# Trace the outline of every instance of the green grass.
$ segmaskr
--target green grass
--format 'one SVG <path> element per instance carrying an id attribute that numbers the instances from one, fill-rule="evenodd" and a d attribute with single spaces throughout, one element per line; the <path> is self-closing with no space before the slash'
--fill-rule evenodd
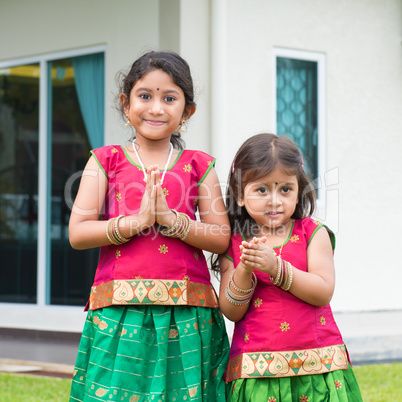
<path id="1" fill-rule="evenodd" d="M 402 363 L 391 363 L 393 364 L 369 365 L 355 366 L 354 369 L 355 375 L 359 384 L 364 402 L 402 402 Z"/>
<path id="2" fill-rule="evenodd" d="M 71 379 L 66 379 L 51 377 L 44 377 L 13 374 L 6 374 L 0 373 L 0 402 L 44 402 L 48 401 L 57 402 L 67 402 L 69 398 L 69 394 L 71 385 Z"/>
<path id="3" fill-rule="evenodd" d="M 44 402 L 48 401 L 57 402 L 68 402 L 71 380 L 49 377 L 44 377 L 10 374 L 0 374 L 0 402 Z M 361 390 L 364 402 L 402 402 L 402 363 L 395 363 L 391 364 L 354 366 L 354 371 Z"/>

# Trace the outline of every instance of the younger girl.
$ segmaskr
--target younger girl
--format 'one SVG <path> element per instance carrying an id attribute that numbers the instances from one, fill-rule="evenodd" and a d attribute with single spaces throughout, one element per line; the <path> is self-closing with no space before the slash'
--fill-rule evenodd
<path id="1" fill-rule="evenodd" d="M 202 249 L 223 254 L 229 243 L 228 220 L 214 168 L 215 158 L 199 151 L 182 150 L 179 132 L 195 111 L 192 78 L 187 64 L 178 54 L 167 52 L 149 52 L 134 62 L 129 73 L 124 77 L 119 98 L 127 124 L 135 129 L 134 141 L 128 147 L 108 146 L 93 150 L 84 172 L 70 219 L 70 243 L 76 249 L 102 247 L 89 302 L 89 310 L 80 344 L 73 378 L 70 401 L 225 401 L 225 387 L 223 377 L 229 350 L 227 336 Z M 195 214 L 198 207 L 201 221 L 196 221 Z"/>
<path id="2" fill-rule="evenodd" d="M 228 401 L 310 402 L 327 401 L 362 401 L 360 391 L 348 359 L 346 348 L 335 322 L 329 305 L 334 289 L 334 274 L 333 251 L 335 242 L 333 233 L 320 223 L 310 218 L 314 210 L 315 193 L 303 169 L 303 160 L 300 153 L 292 141 L 286 137 L 269 134 L 259 134 L 246 141 L 237 152 L 229 178 L 228 209 L 232 232 L 231 244 L 226 254 L 220 257 L 221 280 L 220 297 L 221 309 L 225 316 L 236 323 L 226 376 Z"/>

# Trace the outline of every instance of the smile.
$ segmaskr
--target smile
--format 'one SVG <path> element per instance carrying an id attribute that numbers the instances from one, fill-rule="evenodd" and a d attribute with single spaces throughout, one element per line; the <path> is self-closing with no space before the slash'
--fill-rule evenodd
<path id="1" fill-rule="evenodd" d="M 155 126 L 160 126 L 166 123 L 164 121 L 150 120 L 145 120 L 147 124 Z"/>

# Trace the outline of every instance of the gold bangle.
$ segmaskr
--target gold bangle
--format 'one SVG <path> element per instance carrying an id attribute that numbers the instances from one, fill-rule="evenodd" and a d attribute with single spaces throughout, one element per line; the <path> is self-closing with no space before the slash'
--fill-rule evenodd
<path id="1" fill-rule="evenodd" d="M 131 238 L 126 238 L 122 236 L 119 230 L 118 226 L 119 220 L 125 217 L 124 215 L 120 215 L 115 219 L 114 224 L 114 232 L 116 235 L 116 236 L 121 243 L 125 243 L 129 241 L 130 239 Z"/>
<path id="2" fill-rule="evenodd" d="M 278 268 L 277 274 L 274 281 L 273 276 L 270 276 L 271 281 L 273 285 L 277 285 L 281 283 L 283 279 L 282 274 L 282 266 L 283 262 L 281 258 L 276 256 Z"/>
<path id="3" fill-rule="evenodd" d="M 257 284 L 257 278 L 254 272 L 252 272 L 252 276 L 251 283 L 252 285 L 250 289 L 244 289 L 238 288 L 234 282 L 233 278 L 234 276 L 234 271 L 236 270 L 233 270 L 230 276 L 229 281 L 229 282 L 232 286 L 237 292 L 246 294 L 249 293 L 254 290 Z"/>
<path id="4" fill-rule="evenodd" d="M 116 240 L 115 239 L 113 235 L 113 230 L 111 233 L 110 226 L 110 225 L 114 223 L 115 218 L 112 218 L 107 221 L 106 230 L 106 235 L 110 243 L 114 245 L 120 245 L 120 243 Z"/>

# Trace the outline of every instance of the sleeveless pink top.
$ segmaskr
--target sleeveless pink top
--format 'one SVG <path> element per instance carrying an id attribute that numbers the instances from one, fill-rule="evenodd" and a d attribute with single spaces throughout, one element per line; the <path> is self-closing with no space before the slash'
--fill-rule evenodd
<path id="1" fill-rule="evenodd" d="M 210 274 L 202 251 L 178 239 L 165 237 L 158 232 L 156 225 L 154 226 L 136 235 L 128 242 L 118 246 L 112 245 L 101 247 L 100 257 L 91 292 L 89 306 L 90 310 L 112 305 L 145 304 L 174 305 L 191 305 L 207 307 L 218 307 L 216 295 L 210 282 Z M 144 175 L 141 167 L 133 162 L 122 146 L 106 146 L 91 151 L 108 180 L 108 188 L 102 212 L 102 219 L 107 220 L 116 216 L 138 214 L 145 187 Z M 196 219 L 199 186 L 215 163 L 215 159 L 209 155 L 199 151 L 183 150 L 167 170 L 162 186 L 169 208 L 188 214 L 191 219 Z"/>
<path id="2" fill-rule="evenodd" d="M 258 282 L 248 310 L 243 319 L 236 323 L 230 354 L 230 359 L 226 374 L 226 382 L 241 378 L 278 377 L 323 373 L 348 368 L 348 356 L 340 333 L 334 320 L 330 306 L 318 307 L 306 303 L 271 283 L 269 275 L 255 270 Z M 324 225 L 309 218 L 294 221 L 290 234 L 282 249 L 282 258 L 292 264 L 295 269 L 307 271 L 307 248 L 317 230 Z M 227 257 L 233 261 L 235 268 L 241 260 L 239 246 L 244 238 L 238 233 L 232 237 Z M 331 238 L 334 247 L 334 235 L 329 231 Z M 274 249 L 279 255 L 280 246 Z"/>

